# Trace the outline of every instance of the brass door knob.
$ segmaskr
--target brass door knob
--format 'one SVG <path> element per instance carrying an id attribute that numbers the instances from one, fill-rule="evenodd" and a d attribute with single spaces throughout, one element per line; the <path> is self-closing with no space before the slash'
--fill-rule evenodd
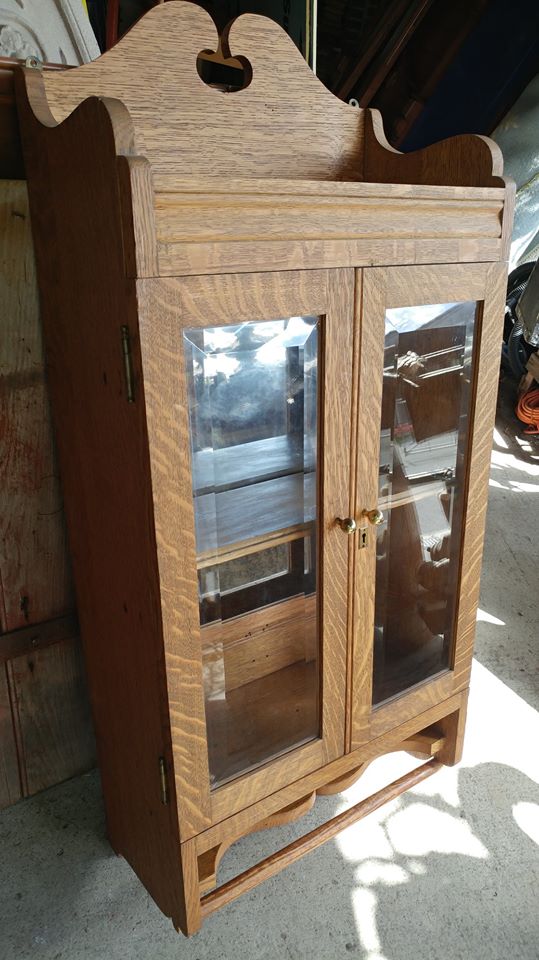
<path id="1" fill-rule="evenodd" d="M 374 509 L 372 510 L 363 510 L 362 515 L 373 525 L 381 525 L 384 521 L 384 516 L 383 512 L 379 509 Z"/>
<path id="2" fill-rule="evenodd" d="M 344 532 L 349 535 L 353 534 L 356 531 L 357 527 L 356 521 L 352 517 L 340 518 L 335 518 L 337 523 Z"/>

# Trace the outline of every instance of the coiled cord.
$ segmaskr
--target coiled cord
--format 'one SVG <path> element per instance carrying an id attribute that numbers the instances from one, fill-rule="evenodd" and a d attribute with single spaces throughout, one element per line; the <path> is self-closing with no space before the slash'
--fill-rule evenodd
<path id="1" fill-rule="evenodd" d="M 529 434 L 539 434 L 539 389 L 535 389 L 527 392 L 520 397 L 515 410 L 517 416 L 522 422 L 530 425 L 530 428 L 525 430 L 524 433 Z"/>

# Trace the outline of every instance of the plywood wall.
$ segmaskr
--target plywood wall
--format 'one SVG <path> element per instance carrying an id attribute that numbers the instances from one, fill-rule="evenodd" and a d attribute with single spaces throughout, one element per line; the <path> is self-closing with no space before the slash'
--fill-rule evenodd
<path id="1" fill-rule="evenodd" d="M 25 181 L 0 181 L 0 808 L 90 767 L 94 764 L 94 744 L 78 636 L 74 595 L 46 383 L 37 291 Z"/>

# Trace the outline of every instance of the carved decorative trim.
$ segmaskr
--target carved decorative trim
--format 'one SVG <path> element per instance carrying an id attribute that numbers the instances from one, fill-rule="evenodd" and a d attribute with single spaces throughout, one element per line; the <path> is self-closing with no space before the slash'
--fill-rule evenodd
<path id="1" fill-rule="evenodd" d="M 13 23 L 8 23 L 0 22 L 0 55 L 3 56 L 24 59 L 31 57 L 36 57 L 43 60 L 43 51 L 35 36 L 26 26 Z"/>
<path id="2" fill-rule="evenodd" d="M 203 895 L 214 889 L 217 883 L 217 870 L 226 851 L 238 840 L 252 833 L 293 822 L 299 819 L 312 809 L 317 796 L 327 796 L 342 792 L 354 784 L 363 774 L 368 766 L 376 759 L 385 754 L 400 751 L 406 751 L 416 757 L 431 758 L 438 756 L 444 747 L 446 740 L 435 724 L 395 745 L 382 749 L 378 755 L 362 763 L 338 777 L 263 819 L 253 824 L 239 834 L 232 834 L 198 855 L 199 883 L 199 892 Z"/>

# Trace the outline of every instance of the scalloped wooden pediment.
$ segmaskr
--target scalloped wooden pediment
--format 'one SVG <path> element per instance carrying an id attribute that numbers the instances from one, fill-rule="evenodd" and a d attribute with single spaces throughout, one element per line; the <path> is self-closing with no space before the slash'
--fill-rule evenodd
<path id="1" fill-rule="evenodd" d="M 353 180 L 362 180 L 363 112 L 340 101 L 319 82 L 287 34 L 274 22 L 262 16 L 244 15 L 233 22 L 221 45 L 224 56 L 245 57 L 252 66 L 252 80 L 246 88 L 229 94 L 207 86 L 198 75 L 196 63 L 199 52 L 219 49 L 219 39 L 214 22 L 206 11 L 192 3 L 175 0 L 151 9 L 111 51 L 79 69 L 44 76 L 46 95 L 55 119 L 61 121 L 87 96 L 116 97 L 126 105 L 134 123 L 137 152 L 148 159 L 156 173 L 173 173 L 179 176 L 218 176 Z"/>
<path id="2" fill-rule="evenodd" d="M 37 118 L 47 125 L 59 124 L 88 97 L 106 98 L 113 122 L 117 153 L 145 157 L 157 177 L 260 179 L 442 185 L 473 187 L 505 186 L 501 153 L 491 139 L 470 135 L 459 136 L 405 155 L 393 149 L 385 139 L 381 117 L 376 110 L 362 110 L 342 102 L 321 84 L 284 30 L 267 17 L 245 14 L 233 21 L 219 38 L 214 22 L 204 9 L 184 0 L 171 0 L 150 10 L 113 49 L 91 63 L 63 72 L 26 71 L 26 97 Z M 247 86 L 229 93 L 207 85 L 198 75 L 197 57 L 214 50 L 219 58 L 246 62 Z M 122 101 L 124 109 L 110 103 L 110 99 Z M 24 108 L 24 96 L 19 91 L 19 108 Z"/>

